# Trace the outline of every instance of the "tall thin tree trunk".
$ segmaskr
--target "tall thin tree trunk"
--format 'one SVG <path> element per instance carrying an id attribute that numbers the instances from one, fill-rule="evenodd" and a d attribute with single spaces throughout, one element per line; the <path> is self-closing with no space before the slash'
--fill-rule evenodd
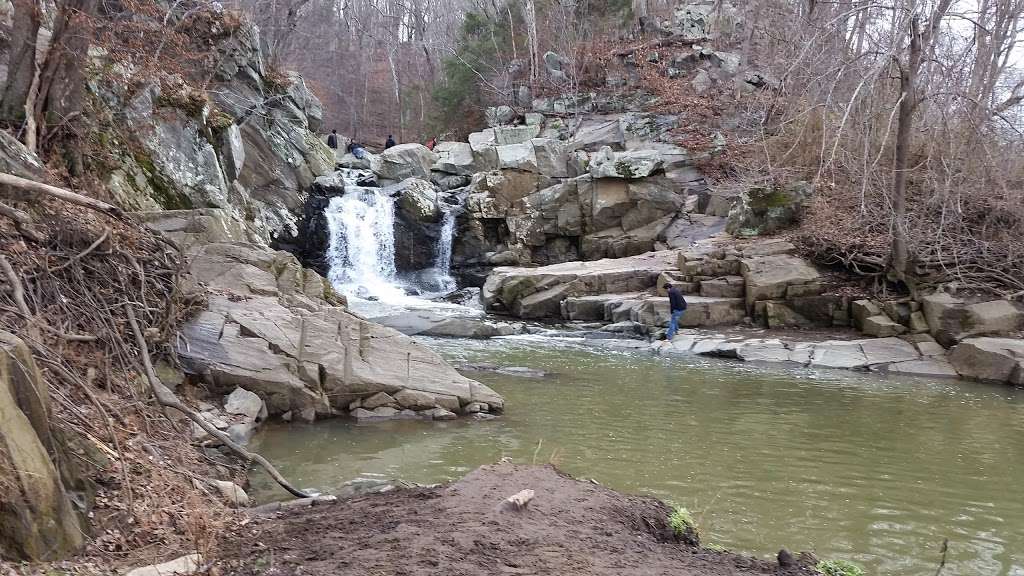
<path id="1" fill-rule="evenodd" d="M 388 46 L 387 51 L 388 61 L 392 77 L 395 99 L 398 110 L 398 115 L 399 127 L 398 134 L 401 141 L 405 140 L 404 114 L 401 93 L 401 85 L 399 79 L 393 51 L 396 49 L 392 46 Z"/>
<path id="2" fill-rule="evenodd" d="M 907 243 L 906 200 L 906 186 L 909 150 L 912 144 L 913 116 L 917 98 L 916 89 L 917 77 L 921 63 L 922 46 L 918 19 L 915 15 L 911 21 L 910 44 L 908 62 L 902 69 L 900 78 L 901 94 L 899 104 L 895 152 L 893 190 L 892 199 L 894 215 L 894 221 L 891 254 L 891 265 L 896 277 L 908 284 L 909 249 Z"/>
<path id="3" fill-rule="evenodd" d="M 11 30 L 11 43 L 9 57 L 7 83 L 0 101 L 0 122 L 10 126 L 21 125 L 27 118 L 25 109 L 37 71 L 36 53 L 38 32 L 41 18 L 41 8 L 38 0 L 13 0 L 14 12 Z"/>
<path id="4" fill-rule="evenodd" d="M 539 51 L 539 42 L 537 34 L 536 13 L 534 2 L 533 0 L 525 0 L 524 5 L 524 19 L 527 30 L 529 44 L 530 58 L 530 76 L 531 84 L 535 84 L 539 76 L 539 64 L 540 60 Z"/>

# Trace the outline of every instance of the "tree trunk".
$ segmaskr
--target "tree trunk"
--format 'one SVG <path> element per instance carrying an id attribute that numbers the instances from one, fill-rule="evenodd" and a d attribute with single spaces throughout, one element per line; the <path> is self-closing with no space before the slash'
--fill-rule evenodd
<path id="1" fill-rule="evenodd" d="M 40 26 L 41 9 L 37 0 L 13 0 L 14 10 L 12 27 L 7 82 L 0 103 L 0 122 L 9 126 L 18 126 L 26 120 L 25 106 L 37 71 L 36 55 L 38 31 Z"/>
<path id="2" fill-rule="evenodd" d="M 535 84 L 539 76 L 540 57 L 539 53 L 539 42 L 537 34 L 536 13 L 534 2 L 533 0 L 525 0 L 524 5 L 524 20 L 527 30 L 530 54 L 530 76 L 531 84 Z"/>
<path id="3" fill-rule="evenodd" d="M 59 148 L 63 151 L 66 166 L 72 176 L 77 177 L 84 173 L 83 146 L 85 133 L 82 113 L 85 105 L 85 80 L 83 72 L 92 36 L 97 8 L 97 0 L 67 0 L 59 6 L 49 50 L 39 78 L 39 90 L 36 102 L 35 114 L 42 137 L 40 143 L 55 145 L 54 138 L 60 136 Z"/>
<path id="4" fill-rule="evenodd" d="M 892 202 L 894 214 L 894 221 L 891 252 L 891 267 L 898 279 L 907 282 L 908 276 L 909 253 L 906 235 L 906 185 L 909 150 L 912 144 L 913 116 L 917 98 L 916 89 L 917 76 L 921 63 L 921 35 L 916 15 L 911 21 L 910 48 L 908 63 L 902 68 L 900 78 L 901 94 L 899 105 L 895 151 Z"/>

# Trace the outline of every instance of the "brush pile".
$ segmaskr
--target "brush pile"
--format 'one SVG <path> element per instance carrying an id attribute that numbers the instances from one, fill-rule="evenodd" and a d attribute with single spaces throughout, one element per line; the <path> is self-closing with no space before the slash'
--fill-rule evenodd
<path id="1" fill-rule="evenodd" d="M 174 345 L 181 323 L 205 303 L 202 291 L 186 291 L 185 259 L 176 246 L 110 205 L 82 196 L 56 196 L 42 184 L 17 179 L 2 189 L 0 232 L 0 329 L 17 335 L 29 345 L 47 383 L 51 399 L 50 422 L 71 441 L 74 465 L 85 472 L 90 487 L 92 540 L 76 565 L 89 562 L 101 567 L 148 564 L 178 550 L 204 551 L 231 516 L 196 490 L 202 478 L 213 476 L 217 467 L 221 476 L 242 473 L 217 453 L 197 450 L 190 445 L 191 425 L 178 414 L 158 406 L 145 376 L 144 358 L 131 324 L 133 316 L 148 348 L 160 365 L 175 366 Z"/>

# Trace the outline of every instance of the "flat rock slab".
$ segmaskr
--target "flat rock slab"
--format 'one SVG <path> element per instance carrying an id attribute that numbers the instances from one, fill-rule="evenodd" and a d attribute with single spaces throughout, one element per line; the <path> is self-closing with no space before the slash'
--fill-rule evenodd
<path id="1" fill-rule="evenodd" d="M 888 372 L 920 376 L 951 378 L 957 378 L 959 375 L 950 362 L 943 358 L 926 358 L 919 360 L 913 360 L 894 363 L 888 366 Z"/>
<path id="2" fill-rule="evenodd" d="M 197 573 L 203 564 L 202 556 L 198 554 L 191 554 L 160 564 L 137 568 L 128 571 L 125 576 L 185 576 Z"/>
<path id="3" fill-rule="evenodd" d="M 737 353 L 739 358 L 746 361 L 775 362 L 787 362 L 791 361 L 791 355 L 792 351 L 780 340 L 770 340 L 766 341 L 749 341 L 740 346 Z"/>
<path id="4" fill-rule="evenodd" d="M 863 352 L 867 358 L 867 364 L 873 364 L 899 362 L 917 360 L 920 356 L 915 346 L 910 343 L 894 337 L 869 339 L 859 341 Z"/>
<path id="5" fill-rule="evenodd" d="M 841 368 L 848 369 L 864 367 L 868 365 L 868 360 L 859 342 L 833 341 L 828 341 L 815 344 L 810 363 L 811 367 L 828 368 Z"/>

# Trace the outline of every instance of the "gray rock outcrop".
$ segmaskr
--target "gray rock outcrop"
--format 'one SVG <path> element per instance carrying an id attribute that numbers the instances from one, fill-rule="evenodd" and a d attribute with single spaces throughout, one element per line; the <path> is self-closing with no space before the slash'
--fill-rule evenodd
<path id="1" fill-rule="evenodd" d="M 271 78 L 265 66 L 257 28 L 245 22 L 235 32 L 217 41 L 218 65 L 206 93 L 180 83 L 146 84 L 137 89 L 127 83 L 88 84 L 100 109 L 96 116 L 123 119 L 126 129 L 111 129 L 110 154 L 118 159 L 118 166 L 106 176 L 106 184 L 116 202 L 127 209 L 147 211 L 214 208 L 225 211 L 262 243 L 283 232 L 292 232 L 307 191 L 316 177 L 334 170 L 335 154 L 313 133 L 321 127 L 322 106 L 298 74 Z M 96 66 L 115 65 L 96 52 Z"/>
<path id="2" fill-rule="evenodd" d="M 434 405 L 456 410 L 470 403 L 485 403 L 491 411 L 501 411 L 503 399 L 487 387 L 460 375 L 435 353 L 394 330 L 358 318 L 341 307 L 329 284 L 312 270 L 304 269 L 292 255 L 240 243 L 220 243 L 198 247 L 189 268 L 194 281 L 211 290 L 208 309 L 186 324 L 178 352 L 188 372 L 203 380 L 212 390 L 226 393 L 238 386 L 259 395 L 271 415 L 288 412 L 324 416 L 346 411 L 352 402 L 383 392 L 391 395 L 410 390 L 433 399 Z"/>
<path id="3" fill-rule="evenodd" d="M 785 186 L 752 188 L 742 193 L 737 204 L 730 210 L 728 223 L 726 229 L 729 233 L 742 236 L 751 236 L 774 233 L 795 224 L 803 213 L 804 205 L 810 198 L 813 192 L 812 186 L 804 181 Z"/>
<path id="4" fill-rule="evenodd" d="M 0 484 L 4 489 L 3 503 L 0 507 L 0 558 L 15 560 L 55 560 L 76 552 L 84 543 L 84 524 L 69 498 L 63 475 L 71 473 L 64 464 L 64 439 L 51 428 L 48 386 L 42 377 L 27 345 L 13 334 L 0 331 Z"/>
<path id="5" fill-rule="evenodd" d="M 615 294 L 642 291 L 653 287 L 657 279 L 663 271 L 674 268 L 676 255 L 672 250 L 625 258 L 600 260 L 589 262 L 572 262 L 536 268 L 498 268 L 488 279 L 481 293 L 481 299 L 488 310 L 504 310 L 520 318 L 558 318 L 561 314 L 561 303 L 566 297 L 605 294 Z"/>

